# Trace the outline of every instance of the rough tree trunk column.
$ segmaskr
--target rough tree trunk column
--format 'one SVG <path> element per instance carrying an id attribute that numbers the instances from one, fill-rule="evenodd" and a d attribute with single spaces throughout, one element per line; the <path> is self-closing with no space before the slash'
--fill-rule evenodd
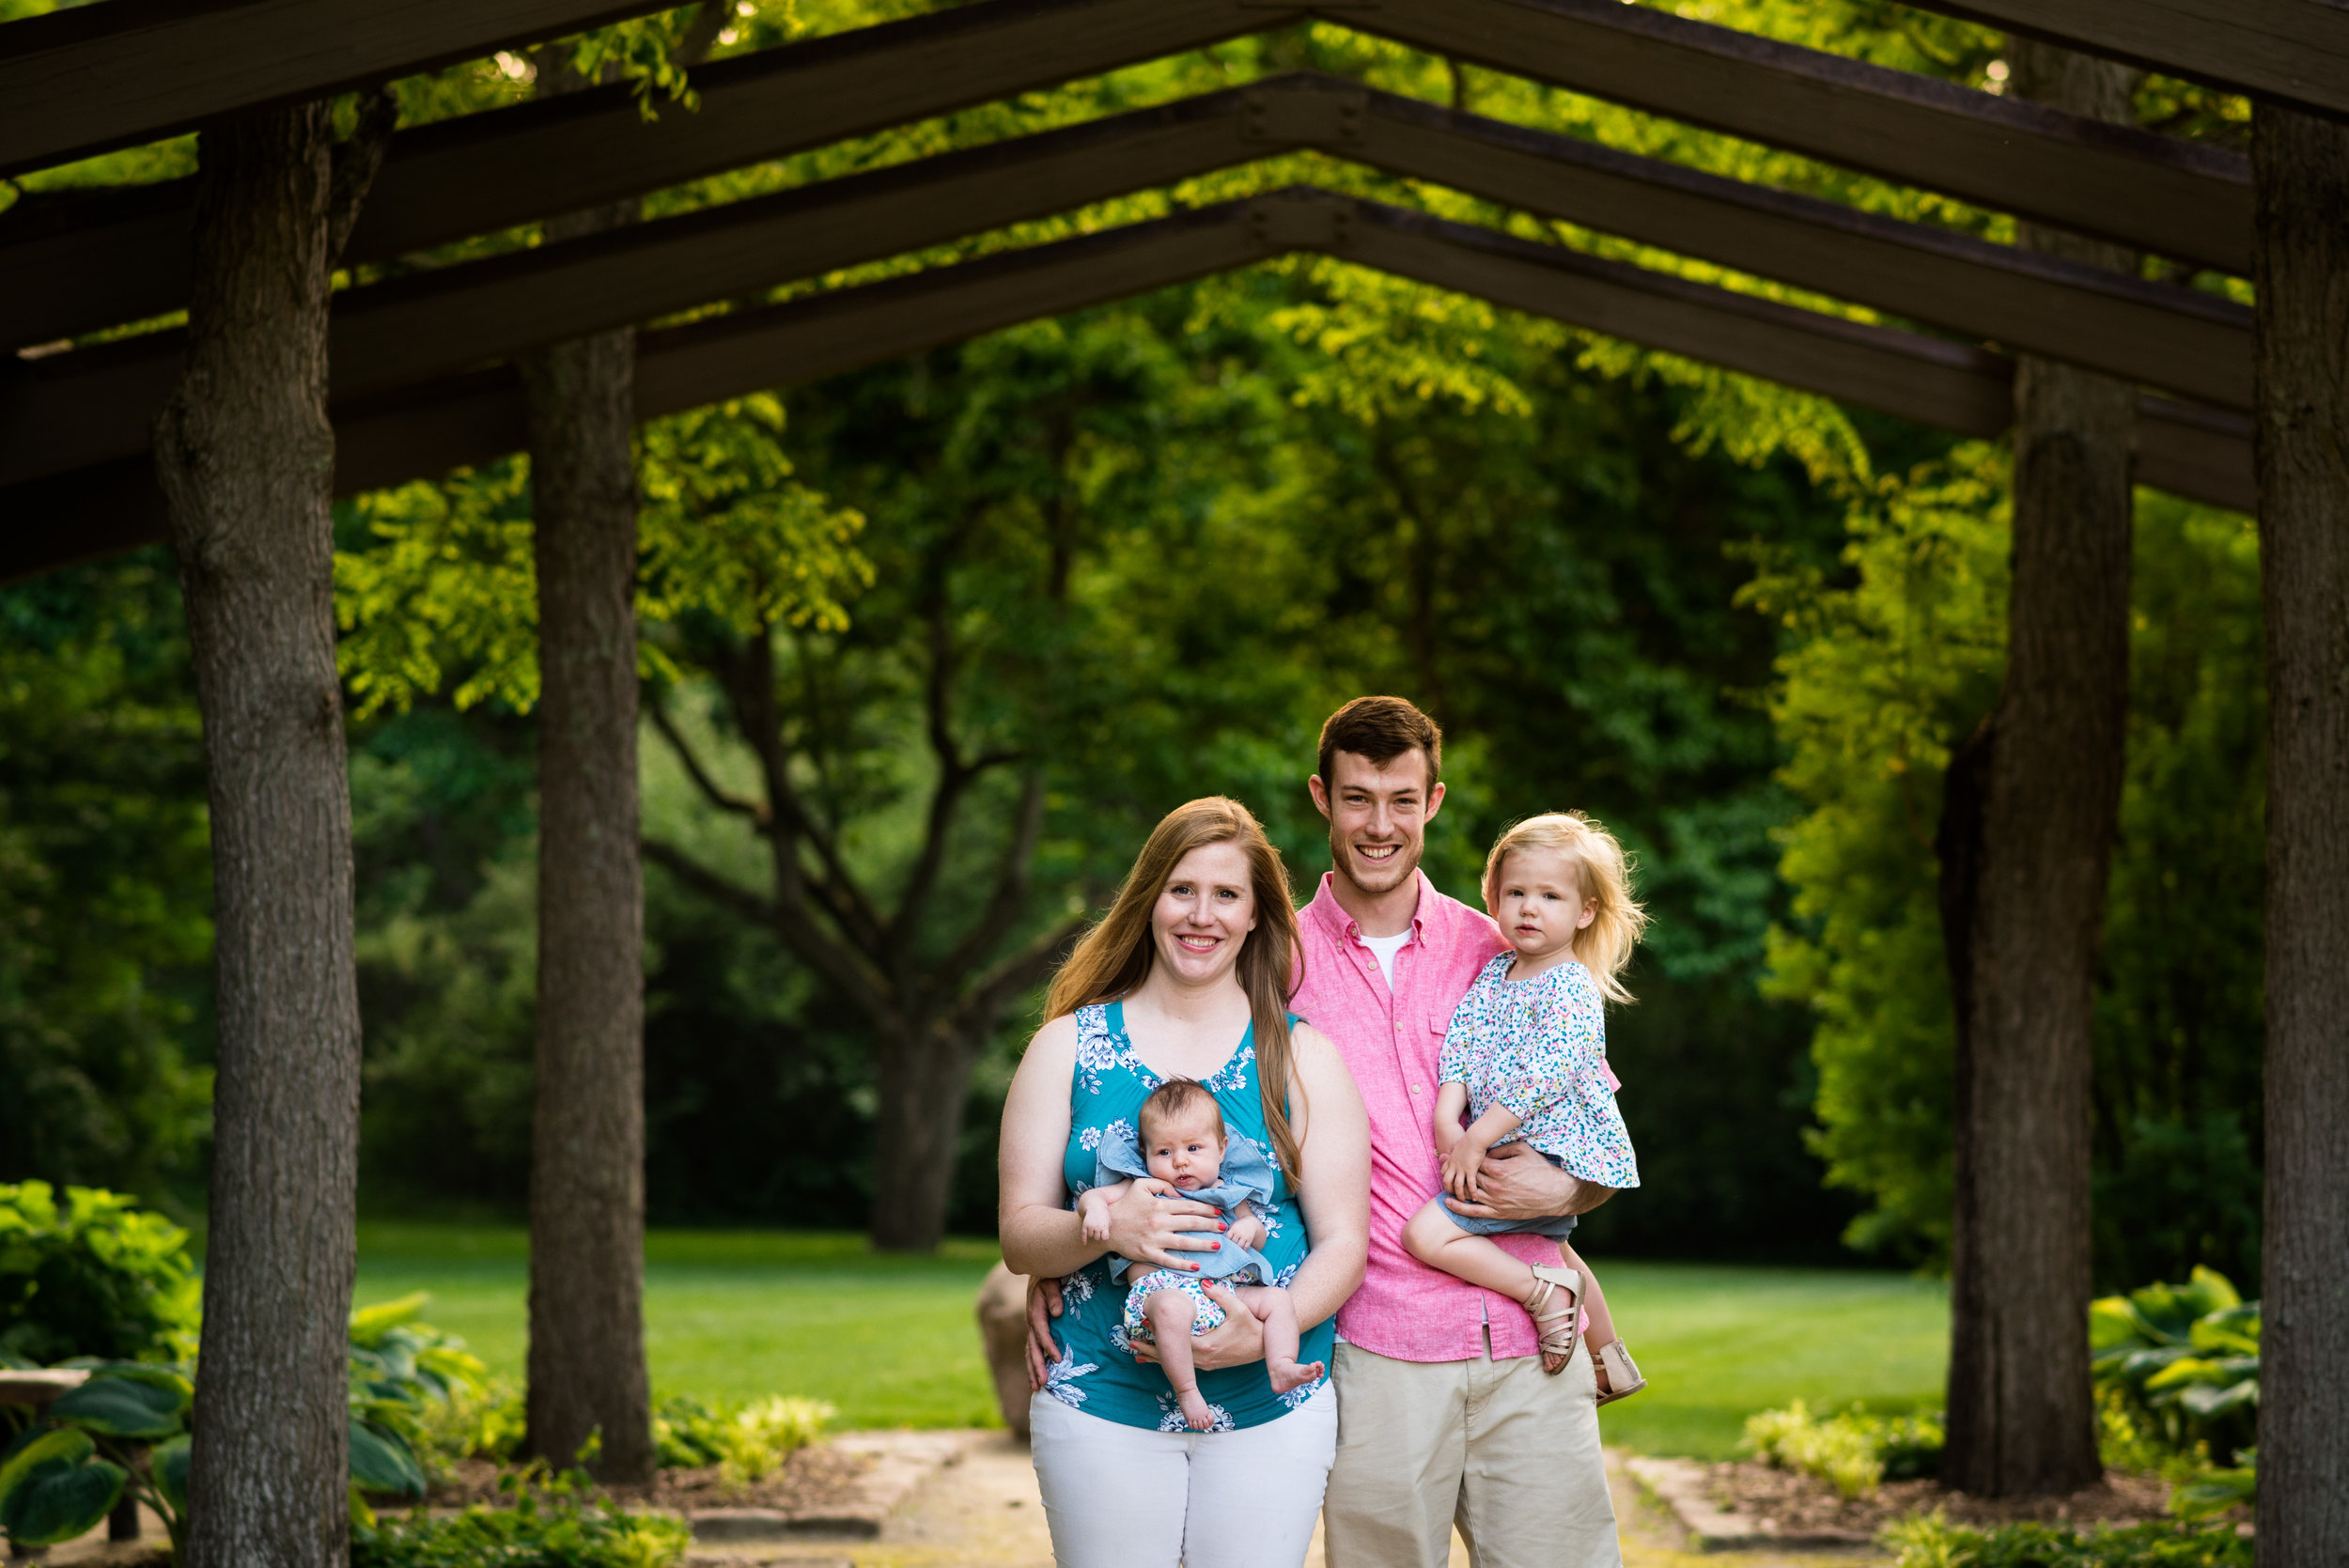
<path id="1" fill-rule="evenodd" d="M 637 484 L 632 461 L 634 334 L 624 330 L 556 345 L 522 361 L 533 488 L 541 676 L 538 730 L 540 839 L 527 1448 L 563 1466 L 596 1434 L 600 1439 L 593 1471 L 608 1482 L 650 1481 L 655 1467 L 642 1312 L 644 1186 L 642 887 L 637 765 L 638 696 L 633 595 L 636 568 Z M 615 209 L 549 225 L 550 239 L 568 239 L 626 220 Z"/>
<path id="2" fill-rule="evenodd" d="M 2026 355 L 2017 367 L 2009 658 L 1998 708 L 1952 763 L 1944 821 L 1943 903 L 1957 1019 L 1952 1348 L 1943 1482 L 1983 1497 L 2068 1492 L 2100 1476 L 2089 1364 L 2091 1120 L 2094 970 L 2123 772 L 2128 666 L 2133 388 L 2125 383 Z M 2130 119 L 2127 69 L 2017 39 L 2012 50 L 2018 94 L 2113 121 Z M 2133 260 L 2121 249 L 2026 225 L 2026 247 L 2128 271 Z"/>
<path id="3" fill-rule="evenodd" d="M 2267 815 L 2264 1278 L 2257 1554 L 2263 1568 L 2349 1562 L 2349 127 L 2262 105 L 2254 111 L 2253 155 L 2257 210 L 2257 456 L 2270 730 Z"/>
<path id="4" fill-rule="evenodd" d="M 180 567 L 208 759 L 215 893 L 218 1049 L 202 1365 L 195 1407 L 188 1557 L 191 1568 L 319 1568 L 347 1560 L 347 1325 L 353 1277 L 360 1032 L 353 964 L 352 870 L 345 745 L 332 614 L 332 429 L 326 415 L 331 128 L 325 105 L 311 104 L 226 122 L 203 132 L 185 375 L 158 424 L 154 452 Z"/>
<path id="5" fill-rule="evenodd" d="M 916 1038 L 886 1042 L 880 1065 L 876 1123 L 874 1196 L 869 1233 L 876 1250 L 926 1254 L 935 1251 L 943 1237 L 956 1167 L 972 1053 L 962 1041 L 939 1038 L 926 1030 Z"/>

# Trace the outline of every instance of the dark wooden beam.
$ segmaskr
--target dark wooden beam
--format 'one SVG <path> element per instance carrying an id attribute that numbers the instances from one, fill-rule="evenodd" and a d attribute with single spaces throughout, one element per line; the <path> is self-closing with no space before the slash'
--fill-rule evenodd
<path id="1" fill-rule="evenodd" d="M 1320 250 L 1525 310 L 1966 434 L 1993 435 L 2009 418 L 2012 362 L 1991 352 L 1894 330 L 1852 323 L 1470 226 L 1309 191 L 1257 198 L 639 334 L 638 412 L 646 419 L 761 389 L 810 381 L 1025 321 L 1155 289 L 1297 249 Z M 335 406 L 338 493 L 354 493 L 491 460 L 523 444 L 521 391 L 511 368 L 500 365 Z M 162 500 L 143 453 L 0 489 L 0 582 L 163 538 Z M 2145 397 L 2140 403 L 2139 481 L 2246 511 L 2253 505 L 2249 421 L 2240 414 Z"/>
<path id="2" fill-rule="evenodd" d="M 1383 0 L 1376 8 L 1330 13 L 1333 21 L 1424 49 L 1965 199 L 1969 202 L 2238 274 L 2250 269 L 2251 203 L 2248 160 L 2227 150 L 2087 118 L 1612 0 Z"/>
<path id="3" fill-rule="evenodd" d="M 2022 347 L 2229 407 L 2248 405 L 2248 333 L 2240 307 L 2208 295 L 2129 279 L 1952 235 L 1380 95 L 1322 78 L 1288 78 L 897 165 L 584 239 L 443 268 L 341 295 L 332 332 L 332 393 L 346 400 L 597 331 L 636 323 L 1195 176 L 1279 150 L 1307 146 L 1700 256 L 2001 344 Z M 0 424 L 0 485 L 130 455 L 144 447 L 154 411 L 178 374 L 179 334 L 164 332 L 38 360 L 17 412 Z"/>
<path id="4" fill-rule="evenodd" d="M 1858 210 L 1408 100 L 1325 85 L 1325 100 L 1357 99 L 1364 110 L 1321 132 L 1314 144 L 1380 168 L 1820 292 L 2017 350 L 2046 354 L 2224 406 L 2248 409 L 2252 398 L 2250 310 L 2215 294 L 2150 282 Z"/>
<path id="5" fill-rule="evenodd" d="M 1925 8 L 1969 18 L 2088 52 L 2336 117 L 2349 117 L 2349 10 L 2329 0 L 1914 0 Z"/>
<path id="6" fill-rule="evenodd" d="M 108 0 L 0 25 L 0 176 L 179 133 L 220 115 L 322 96 L 663 8 L 671 0 Z"/>
<path id="7" fill-rule="evenodd" d="M 1285 23 L 1305 15 L 1226 0 L 987 0 L 978 4 L 712 62 L 692 72 L 701 107 L 644 121 L 627 86 L 616 85 L 420 126 L 396 134 L 344 254 L 347 263 L 372 262 L 688 181 L 697 178 Z M 0 216 L 0 349 L 44 343 L 167 313 L 184 304 L 193 179 L 134 188 L 32 196 Z"/>

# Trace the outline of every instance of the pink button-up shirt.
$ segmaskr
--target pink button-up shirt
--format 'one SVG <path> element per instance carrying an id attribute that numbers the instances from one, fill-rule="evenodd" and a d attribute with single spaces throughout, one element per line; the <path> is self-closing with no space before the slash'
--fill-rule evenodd
<path id="1" fill-rule="evenodd" d="M 1334 1042 L 1356 1080 L 1367 1109 L 1372 1142 L 1369 1249 L 1365 1281 L 1338 1313 L 1339 1331 L 1347 1342 L 1391 1358 L 1420 1362 L 1471 1359 L 1483 1353 L 1482 1328 L 1489 1322 L 1492 1356 L 1499 1358 L 1534 1354 L 1537 1343 L 1529 1316 L 1519 1303 L 1418 1263 L 1402 1246 L 1403 1227 L 1441 1187 L 1432 1125 L 1441 1048 L 1453 1013 L 1486 961 L 1507 945 L 1488 916 L 1439 893 L 1422 873 L 1410 939 L 1394 955 L 1392 989 L 1354 922 L 1336 902 L 1327 872 L 1315 897 L 1300 912 L 1304 974 L 1292 1008 Z M 1492 1239 L 1530 1262 L 1555 1262 L 1555 1243 L 1539 1236 L 1500 1235 Z"/>

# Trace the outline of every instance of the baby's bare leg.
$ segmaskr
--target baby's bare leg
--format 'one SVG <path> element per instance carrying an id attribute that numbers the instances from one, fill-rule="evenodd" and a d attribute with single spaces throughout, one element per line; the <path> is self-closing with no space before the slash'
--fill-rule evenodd
<path id="1" fill-rule="evenodd" d="M 1189 1427 L 1195 1431 L 1207 1431 L 1214 1418 L 1198 1389 L 1191 1343 L 1191 1328 L 1196 1317 L 1193 1299 L 1181 1290 L 1156 1290 L 1144 1304 L 1143 1314 L 1153 1332 L 1163 1372 L 1174 1389 Z"/>
<path id="2" fill-rule="evenodd" d="M 1265 1359 L 1273 1389 L 1280 1394 L 1320 1379 L 1326 1369 L 1322 1362 L 1302 1363 L 1299 1359 L 1300 1333 L 1293 1301 L 1287 1289 L 1270 1286 L 1250 1286 L 1237 1289 L 1235 1293 L 1264 1326 Z"/>

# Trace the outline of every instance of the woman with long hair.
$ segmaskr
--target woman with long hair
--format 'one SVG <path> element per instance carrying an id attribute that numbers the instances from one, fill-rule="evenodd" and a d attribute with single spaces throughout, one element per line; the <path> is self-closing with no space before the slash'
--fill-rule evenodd
<path id="1" fill-rule="evenodd" d="M 1006 1100 L 1001 1141 L 1001 1241 L 1012 1271 L 1063 1280 L 1059 1350 L 1031 1407 L 1033 1451 L 1060 1568 L 1263 1568 L 1300 1563 L 1310 1544 L 1336 1440 L 1336 1405 L 1326 1376 L 1277 1393 L 1264 1363 L 1264 1325 L 1201 1261 L 1223 1248 L 1224 1213 L 1167 1178 L 1134 1176 L 1089 1221 L 1076 1210 L 1081 1194 L 1118 1179 L 1100 1163 L 1103 1146 L 1133 1146 L 1141 1110 L 1171 1081 L 1191 1080 L 1214 1098 L 1213 1116 L 1155 1169 L 1192 1171 L 1200 1148 L 1228 1168 L 1258 1157 L 1271 1167 L 1266 1202 L 1249 1205 L 1250 1239 L 1293 1306 L 1304 1361 L 1329 1363 L 1336 1310 L 1361 1281 L 1366 1250 L 1370 1134 L 1354 1081 L 1329 1041 L 1288 1013 L 1300 943 L 1284 867 L 1258 823 L 1238 801 L 1210 797 L 1176 808 L 1156 827 L 1111 908 L 1064 964 Z M 1131 1328 L 1111 1259 L 1128 1279 L 1199 1276 L 1190 1358 L 1208 1429 L 1195 1431 L 1148 1338 Z"/>

